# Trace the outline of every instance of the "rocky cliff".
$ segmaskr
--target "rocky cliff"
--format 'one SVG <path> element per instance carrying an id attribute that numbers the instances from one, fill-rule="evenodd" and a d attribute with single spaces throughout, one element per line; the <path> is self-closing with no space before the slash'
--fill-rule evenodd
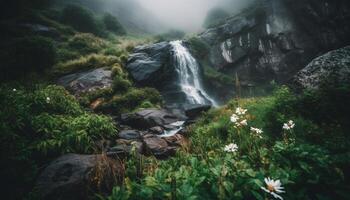
<path id="1" fill-rule="evenodd" d="M 321 54 L 350 44 L 350 2 L 345 0 L 261 0 L 239 14 L 229 18 L 216 27 L 211 28 L 200 34 L 200 38 L 210 46 L 208 59 L 207 63 L 221 73 L 234 77 L 236 73 L 243 84 L 254 84 L 265 83 L 272 80 L 280 82 L 286 82 L 301 69 L 305 67 L 311 60 Z"/>

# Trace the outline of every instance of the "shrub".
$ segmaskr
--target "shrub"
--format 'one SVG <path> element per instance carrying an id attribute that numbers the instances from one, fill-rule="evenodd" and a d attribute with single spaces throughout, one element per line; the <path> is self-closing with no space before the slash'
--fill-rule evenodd
<path id="1" fill-rule="evenodd" d="M 189 39 L 188 40 L 187 42 L 189 43 L 190 49 L 194 55 L 200 58 L 205 58 L 208 54 L 210 50 L 210 48 L 208 44 L 204 41 L 197 37 L 193 37 Z"/>
<path id="2" fill-rule="evenodd" d="M 108 13 L 103 16 L 103 21 L 106 28 L 108 30 L 118 35 L 125 35 L 126 33 L 125 29 L 124 28 L 117 19 L 116 17 Z"/>
<path id="3" fill-rule="evenodd" d="M 67 114 L 75 116 L 83 113 L 81 108 L 79 104 L 76 100 L 74 96 L 73 96 L 66 90 L 60 86 L 49 85 L 49 86 L 34 91 L 32 95 L 32 100 L 31 107 L 33 115 L 44 112 L 51 114 Z"/>
<path id="4" fill-rule="evenodd" d="M 95 144 L 96 140 L 106 139 L 116 134 L 116 128 L 111 118 L 104 116 L 97 115 L 86 112 L 81 108 L 74 97 L 61 87 L 55 86 L 37 86 L 34 88 L 15 88 L 4 85 L 0 86 L 0 102 L 3 107 L 0 113 L 0 129 L 2 132 L 0 139 L 1 158 L 0 162 L 1 166 L 0 175 L 6 183 L 4 186 L 5 191 L 3 194 L 6 198 L 9 194 L 9 199 L 22 199 L 24 193 L 29 191 L 34 183 L 39 168 L 41 168 L 49 161 L 62 153 L 70 152 L 79 153 L 100 153 L 101 149 Z"/>
<path id="5" fill-rule="evenodd" d="M 97 21 L 94 16 L 92 12 L 80 6 L 74 5 L 68 5 L 63 9 L 61 19 L 62 23 L 72 26 L 75 29 L 80 32 L 97 34 L 97 35 L 101 34 L 101 29 L 99 26 Z"/>
<path id="6" fill-rule="evenodd" d="M 62 75 L 76 72 L 81 70 L 85 70 L 94 68 L 107 67 L 111 67 L 116 64 L 120 62 L 118 58 L 114 56 L 108 56 L 97 54 L 92 54 L 90 55 L 81 57 L 77 59 L 65 62 L 59 63 L 55 65 L 53 70 L 54 74 L 58 75 Z"/>
<path id="7" fill-rule="evenodd" d="M 132 84 L 130 81 L 119 76 L 116 76 L 113 81 L 113 86 L 112 86 L 114 91 L 118 93 L 124 93 L 126 92 L 131 88 Z"/>
<path id="8" fill-rule="evenodd" d="M 53 43 L 50 39 L 38 36 L 29 37 L 21 38 L 15 40 L 8 45 L 3 52 L 1 56 L 1 67 L 3 78 L 9 78 L 20 75 L 24 75 L 29 72 L 42 72 L 47 69 L 48 69 L 54 64 L 56 53 Z"/>
<path id="9" fill-rule="evenodd" d="M 110 138 L 116 134 L 116 129 L 111 118 L 108 117 L 85 113 L 76 117 L 55 115 L 51 115 L 44 113 L 33 118 L 32 124 L 34 129 L 41 137 L 34 145 L 37 150 L 45 155 L 53 155 L 76 152 L 77 153 L 87 153 L 100 152 L 101 148 L 95 145 L 96 141 Z"/>
<path id="10" fill-rule="evenodd" d="M 68 41 L 68 47 L 75 51 L 77 51 L 81 54 L 86 55 L 84 54 L 97 53 L 107 46 L 106 45 L 105 41 L 91 34 L 87 33 L 79 33 L 75 35 Z"/>
<path id="11" fill-rule="evenodd" d="M 146 88 L 138 89 L 132 88 L 124 94 L 120 95 L 116 95 L 112 97 L 109 101 L 104 103 L 99 109 L 101 111 L 105 113 L 109 113 L 118 114 L 129 112 L 134 110 L 138 108 L 144 101 L 148 101 L 154 105 L 158 105 L 162 103 L 162 99 L 159 92 L 156 90 L 152 88 Z"/>

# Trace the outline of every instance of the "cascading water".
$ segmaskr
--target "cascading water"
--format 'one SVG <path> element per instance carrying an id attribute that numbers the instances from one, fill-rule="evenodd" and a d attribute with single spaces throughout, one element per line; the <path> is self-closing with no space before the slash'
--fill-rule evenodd
<path id="1" fill-rule="evenodd" d="M 215 100 L 210 97 L 205 91 L 202 86 L 200 78 L 199 65 L 194 57 L 190 53 L 188 49 L 182 45 L 182 41 L 173 41 L 169 43 L 172 45 L 174 53 L 174 58 L 176 70 L 179 76 L 179 84 L 182 90 L 186 95 L 187 100 L 191 104 L 207 104 L 209 103 L 214 106 L 217 106 Z"/>

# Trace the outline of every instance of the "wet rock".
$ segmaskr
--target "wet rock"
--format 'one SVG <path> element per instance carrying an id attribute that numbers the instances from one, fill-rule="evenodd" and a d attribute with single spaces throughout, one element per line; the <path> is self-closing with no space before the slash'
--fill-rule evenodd
<path id="1" fill-rule="evenodd" d="M 177 146 L 181 147 L 186 145 L 186 140 L 183 135 L 179 134 L 175 134 L 175 135 L 168 137 L 163 137 L 164 140 L 171 146 Z"/>
<path id="2" fill-rule="evenodd" d="M 153 134 L 160 135 L 164 133 L 164 128 L 160 126 L 155 126 L 157 127 L 153 127 L 149 129 L 149 132 Z"/>
<path id="3" fill-rule="evenodd" d="M 85 72 L 81 72 L 68 75 L 65 76 L 60 78 L 57 82 L 58 84 L 63 86 L 70 91 L 75 95 L 80 95 L 81 93 L 90 92 L 100 89 L 109 88 L 112 84 L 111 71 L 103 68 L 99 68 L 97 69 L 93 69 Z"/>
<path id="4" fill-rule="evenodd" d="M 48 199 L 59 200 L 64 199 L 68 200 L 83 199 L 88 199 L 89 195 L 93 194 L 93 189 L 95 188 L 93 180 L 94 174 L 94 170 L 103 163 L 109 162 L 113 165 L 111 169 L 117 169 L 117 162 L 109 159 L 100 155 L 88 155 L 68 154 L 60 157 L 49 164 L 41 174 L 38 179 L 36 183 L 36 187 L 38 190 L 38 194 L 44 199 Z M 105 177 L 113 179 L 116 177 Z"/>
<path id="5" fill-rule="evenodd" d="M 176 151 L 176 147 L 173 147 L 169 146 L 167 142 L 163 139 L 159 137 L 155 136 L 151 137 L 152 136 L 148 136 L 144 138 L 144 144 L 147 151 L 150 155 L 154 155 L 157 158 L 162 159 L 167 158 L 170 156 L 174 155 Z"/>
<path id="6" fill-rule="evenodd" d="M 143 85 L 154 86 L 156 83 L 163 82 L 168 76 L 170 79 L 171 75 L 167 72 L 171 71 L 169 64 L 170 54 L 170 44 L 167 42 L 162 42 L 154 44 L 136 47 L 133 54 L 130 55 L 126 67 L 135 81 Z"/>
<path id="7" fill-rule="evenodd" d="M 163 109 L 143 109 L 145 110 L 138 111 L 134 113 L 122 114 L 121 117 L 121 123 L 138 129 L 144 129 L 144 130 L 157 126 L 162 126 L 170 124 L 179 120 L 178 117 L 167 111 Z"/>
<path id="8" fill-rule="evenodd" d="M 119 132 L 118 135 L 119 138 L 129 140 L 136 140 L 141 139 L 141 135 L 139 131 L 135 130 L 123 130 Z"/>
<path id="9" fill-rule="evenodd" d="M 293 82 L 296 87 L 304 89 L 318 89 L 322 84 L 326 84 L 329 86 L 341 86 L 350 84 L 350 46 L 329 52 L 315 59 L 308 65 L 303 69 L 294 77 Z"/>

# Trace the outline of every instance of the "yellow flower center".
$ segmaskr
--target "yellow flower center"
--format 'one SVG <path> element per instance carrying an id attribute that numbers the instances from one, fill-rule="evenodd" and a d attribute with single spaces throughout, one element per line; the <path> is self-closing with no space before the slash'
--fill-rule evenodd
<path id="1" fill-rule="evenodd" d="M 273 185 L 269 184 L 268 183 L 267 188 L 270 192 L 274 192 L 275 191 L 275 187 Z"/>

